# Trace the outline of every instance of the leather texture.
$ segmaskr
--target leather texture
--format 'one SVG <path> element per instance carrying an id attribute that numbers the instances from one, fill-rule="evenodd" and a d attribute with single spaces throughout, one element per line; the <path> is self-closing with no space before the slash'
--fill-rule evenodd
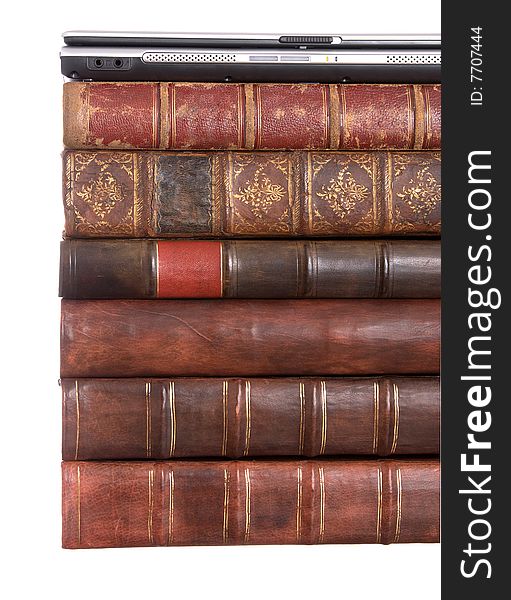
<path id="1" fill-rule="evenodd" d="M 216 241 L 67 239 L 61 243 L 60 295 L 67 298 L 220 298 L 440 298 L 440 241 L 337 240 L 327 241 L 296 240 L 238 240 Z"/>
<path id="2" fill-rule="evenodd" d="M 439 235 L 441 223 L 441 157 L 439 152 L 244 152 L 173 153 L 147 152 L 69 151 L 64 153 L 64 182 L 65 234 L 69 237 L 224 237 L 430 236 Z"/>
<path id="3" fill-rule="evenodd" d="M 378 84 L 254 84 L 121 82 L 69 82 L 64 85 L 64 145 L 69 148 L 125 148 L 199 150 L 221 149 L 234 150 L 270 149 L 411 149 L 440 149 L 440 85 Z"/>
<path id="4" fill-rule="evenodd" d="M 225 457 L 368 455 L 386 456 L 420 454 L 439 454 L 440 394 L 439 377 L 401 377 L 371 378 L 306 378 L 234 379 L 230 378 L 118 379 L 62 379 L 63 423 L 62 451 L 64 460 L 108 460 Z"/>
<path id="5" fill-rule="evenodd" d="M 439 374 L 440 303 L 436 300 L 223 300 L 62 300 L 61 343 L 61 377 L 68 377 L 267 376 L 279 375 L 300 376 L 318 375 Z"/>
<path id="6" fill-rule="evenodd" d="M 64 462 L 62 466 L 63 488 L 63 547 L 68 548 L 193 545 L 382 543 L 438 542 L 439 538 L 439 461 L 433 460 L 360 460 L 284 461 Z"/>

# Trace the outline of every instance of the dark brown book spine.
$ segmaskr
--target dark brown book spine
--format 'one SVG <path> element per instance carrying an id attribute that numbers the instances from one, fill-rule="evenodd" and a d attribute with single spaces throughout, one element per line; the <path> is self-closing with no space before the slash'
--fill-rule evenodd
<path id="1" fill-rule="evenodd" d="M 440 234 L 441 174 L 440 152 L 227 152 L 177 153 L 147 152 L 69 151 L 64 154 L 64 185 L 65 231 L 67 237 L 247 237 L 431 236 Z"/>
<path id="2" fill-rule="evenodd" d="M 69 82 L 64 85 L 64 144 L 70 148 L 92 148 L 219 149 L 238 150 L 267 149 L 440 149 L 441 128 L 440 85 L 243 84 L 147 82 L 133 83 Z"/>
<path id="3" fill-rule="evenodd" d="M 183 379 L 62 379 L 63 413 L 63 459 L 68 460 L 168 459 L 172 458 L 285 456 L 439 454 L 439 379 L 434 377 L 311 379 L 307 378 L 239 379 L 192 378 Z"/>
<path id="4" fill-rule="evenodd" d="M 437 374 L 439 370 L 440 303 L 435 300 L 224 300 L 62 300 L 61 347 L 61 377 L 68 377 L 266 376 L 276 375 L 294 375 Z"/>
<path id="5" fill-rule="evenodd" d="M 61 243 L 60 296 L 74 299 L 105 298 L 278 298 L 438 298 L 440 294 L 440 241 L 300 241 L 242 240 L 234 241 L 90 240 L 66 240 Z"/>
<path id="6" fill-rule="evenodd" d="M 439 460 L 343 460 L 297 461 L 63 462 L 63 547 L 70 548 L 194 545 L 380 543 L 438 542 L 439 536 Z"/>

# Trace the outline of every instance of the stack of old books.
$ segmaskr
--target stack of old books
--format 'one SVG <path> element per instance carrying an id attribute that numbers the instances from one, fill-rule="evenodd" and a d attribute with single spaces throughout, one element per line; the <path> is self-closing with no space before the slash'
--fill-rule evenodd
<path id="1" fill-rule="evenodd" d="M 440 148 L 440 86 L 433 85 L 122 83 L 70 82 L 64 88 L 65 134 L 64 173 L 65 236 L 61 253 L 63 434 L 63 546 L 69 548 L 203 544 L 341 543 L 434 542 L 439 538 L 439 438 Z"/>

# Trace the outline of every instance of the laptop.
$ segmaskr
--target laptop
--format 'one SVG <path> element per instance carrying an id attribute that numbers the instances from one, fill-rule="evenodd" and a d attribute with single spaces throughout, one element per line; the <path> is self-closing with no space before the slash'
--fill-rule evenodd
<path id="1" fill-rule="evenodd" d="M 398 83 L 435 83 L 440 81 L 441 57 L 439 35 L 355 35 L 262 34 L 162 33 L 79 31 L 67 31 L 63 35 L 65 45 L 61 51 L 62 74 L 70 80 L 87 81 L 188 81 L 237 82 Z"/>

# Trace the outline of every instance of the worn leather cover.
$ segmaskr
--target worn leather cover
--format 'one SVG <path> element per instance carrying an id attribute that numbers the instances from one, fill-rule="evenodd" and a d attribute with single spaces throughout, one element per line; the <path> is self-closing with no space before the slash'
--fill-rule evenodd
<path id="1" fill-rule="evenodd" d="M 70 377 L 264 376 L 283 375 L 437 374 L 439 370 L 440 322 L 440 302 L 433 300 L 223 300 L 62 300 L 61 343 L 61 377 Z"/>
<path id="2" fill-rule="evenodd" d="M 339 241 L 234 240 L 228 241 L 126 240 L 67 240 L 61 241 L 60 278 L 60 295 L 67 298 L 298 298 L 306 297 L 343 298 L 365 297 L 400 298 L 440 298 L 440 241 Z"/>
<path id="3" fill-rule="evenodd" d="M 64 462 L 62 467 L 63 487 L 63 548 L 87 548 L 141 546 L 262 544 L 402 543 L 439 541 L 439 460 L 323 460 L 276 461 Z"/>
<path id="4" fill-rule="evenodd" d="M 440 149 L 441 107 L 440 85 L 377 84 L 368 85 L 283 84 L 157 83 L 69 82 L 64 85 L 64 144 L 70 148 L 145 148 L 191 150 L 219 149 L 240 150 L 267 149 Z"/>
<path id="5" fill-rule="evenodd" d="M 440 393 L 438 377 L 367 378 L 316 379 L 306 378 L 236 379 L 229 378 L 125 379 L 62 379 L 63 417 L 63 460 L 166 459 L 170 458 L 347 455 L 439 454 Z"/>
<path id="6" fill-rule="evenodd" d="M 67 151 L 63 156 L 65 232 L 68 237 L 213 237 L 374 236 L 439 235 L 441 220 L 441 158 L 438 152 L 171 152 Z"/>

